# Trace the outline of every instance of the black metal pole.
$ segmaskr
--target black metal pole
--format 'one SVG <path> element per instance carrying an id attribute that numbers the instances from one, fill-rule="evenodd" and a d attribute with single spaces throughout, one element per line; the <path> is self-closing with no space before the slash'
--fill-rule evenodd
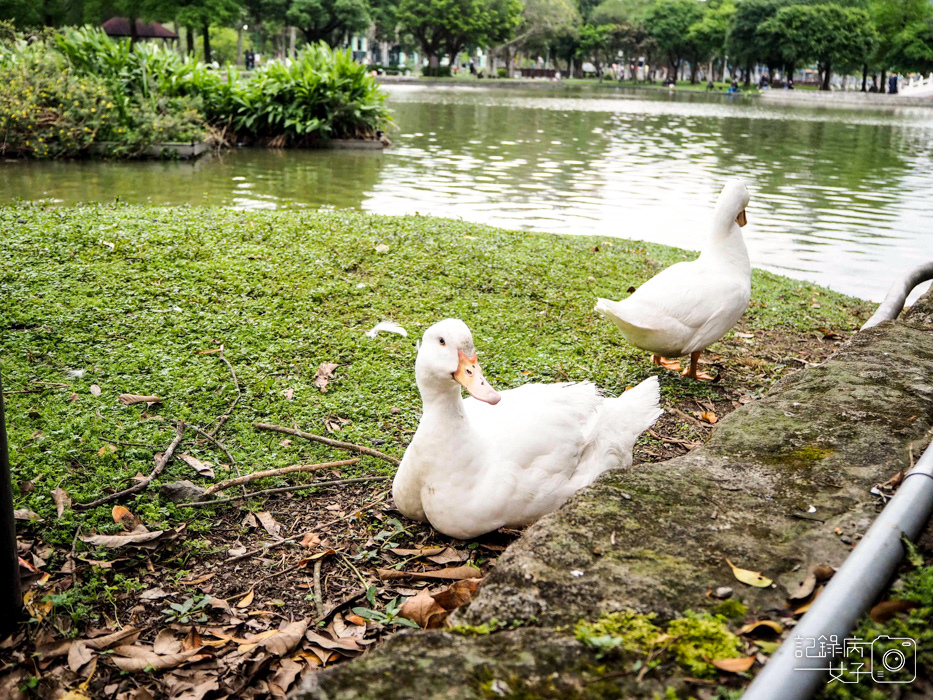
<path id="1" fill-rule="evenodd" d="M 0 380 L 0 637 L 4 637 L 13 632 L 22 617 L 23 605 L 20 583 L 18 557 L 13 507 L 12 481 L 8 453 L 2 385 Z"/>

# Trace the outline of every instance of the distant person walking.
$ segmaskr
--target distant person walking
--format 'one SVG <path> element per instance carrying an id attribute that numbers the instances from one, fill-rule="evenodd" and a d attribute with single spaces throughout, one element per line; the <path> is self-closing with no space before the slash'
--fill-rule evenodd
<path id="1" fill-rule="evenodd" d="M 896 73 L 889 76 L 888 81 L 888 94 L 898 94 L 898 76 Z"/>

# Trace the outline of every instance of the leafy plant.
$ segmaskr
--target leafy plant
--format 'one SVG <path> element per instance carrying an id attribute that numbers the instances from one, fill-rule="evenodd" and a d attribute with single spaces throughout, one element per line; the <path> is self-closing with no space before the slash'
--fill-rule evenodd
<path id="1" fill-rule="evenodd" d="M 211 598 L 207 595 L 202 596 L 196 596 L 187 599 L 181 603 L 171 603 L 168 608 L 162 610 L 168 621 L 184 624 L 191 622 L 206 622 L 208 618 L 203 611 L 211 604 Z"/>
<path id="2" fill-rule="evenodd" d="M 360 607 L 356 607 L 352 609 L 355 614 L 366 619 L 388 626 L 393 625 L 400 625 L 419 629 L 419 626 L 411 620 L 404 618 L 398 616 L 402 605 L 399 596 L 388 602 L 384 611 Z M 373 606 L 375 603 L 375 597 L 370 595 L 368 589 L 367 598 Z"/>

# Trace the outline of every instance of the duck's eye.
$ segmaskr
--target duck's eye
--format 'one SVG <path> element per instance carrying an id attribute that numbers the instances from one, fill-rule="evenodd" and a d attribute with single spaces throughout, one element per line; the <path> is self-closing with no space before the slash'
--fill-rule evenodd
<path id="1" fill-rule="evenodd" d="M 445 339 L 440 337 L 439 342 L 441 346 L 445 346 L 446 344 Z"/>

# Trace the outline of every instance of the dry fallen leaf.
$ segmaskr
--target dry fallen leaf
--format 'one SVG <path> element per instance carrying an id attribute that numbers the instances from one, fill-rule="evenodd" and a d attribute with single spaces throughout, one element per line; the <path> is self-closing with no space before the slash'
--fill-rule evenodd
<path id="1" fill-rule="evenodd" d="M 294 393 L 294 389 L 292 388 L 287 388 L 284 393 L 286 400 L 290 401 L 293 399 Z"/>
<path id="2" fill-rule="evenodd" d="M 70 647 L 68 653 L 68 665 L 72 672 L 78 673 L 81 667 L 91 661 L 95 654 L 91 650 L 82 640 L 75 640 Z"/>
<path id="3" fill-rule="evenodd" d="M 436 602 L 427 589 L 422 589 L 418 594 L 407 599 L 399 611 L 399 615 L 414 622 L 424 629 L 435 629 L 443 627 L 447 619 L 449 612 Z"/>
<path id="4" fill-rule="evenodd" d="M 90 387 L 90 393 L 96 397 L 99 397 L 101 394 L 101 389 L 98 385 L 94 384 L 93 383 Z"/>
<path id="5" fill-rule="evenodd" d="M 122 630 L 107 635 L 83 640 L 86 646 L 99 651 L 104 651 L 118 645 L 131 645 L 135 643 L 139 636 L 142 630 L 131 627 L 127 627 Z"/>
<path id="6" fill-rule="evenodd" d="M 155 653 L 151 648 L 134 645 L 115 647 L 109 660 L 121 670 L 127 672 L 137 672 L 149 669 L 158 671 L 174 668 L 188 661 L 208 657 L 204 654 L 199 655 L 197 650 L 184 651 L 172 654 L 160 655 Z"/>
<path id="7" fill-rule="evenodd" d="M 430 561 L 440 565 L 444 565 L 455 562 L 461 562 L 467 560 L 469 555 L 465 552 L 461 552 L 451 547 L 446 547 L 443 550 L 436 554 L 432 554 L 427 557 Z"/>
<path id="8" fill-rule="evenodd" d="M 805 613 L 809 610 L 811 606 L 817 599 L 823 590 L 824 586 L 819 586 L 815 591 L 811 599 L 803 605 L 799 607 L 794 610 L 795 615 L 800 615 Z"/>
<path id="9" fill-rule="evenodd" d="M 112 510 L 112 518 L 115 523 L 122 525 L 125 531 L 130 532 L 136 530 L 136 528 L 142 525 L 141 520 L 125 507 L 121 505 L 116 505 Z"/>
<path id="10" fill-rule="evenodd" d="M 303 638 L 307 630 L 308 624 L 308 619 L 303 619 L 289 624 L 264 640 L 258 645 L 270 653 L 276 656 L 284 656 L 294 650 Z"/>
<path id="11" fill-rule="evenodd" d="M 57 514 L 59 518 L 61 518 L 65 509 L 71 507 L 72 503 L 71 499 L 65 490 L 58 487 L 51 491 L 51 496 L 56 506 Z"/>
<path id="12" fill-rule="evenodd" d="M 755 656 L 750 657 L 721 659 L 712 660 L 712 664 L 721 670 L 732 673 L 741 673 L 749 670 L 755 661 Z"/>
<path id="13" fill-rule="evenodd" d="M 320 544 L 321 540 L 320 535 L 317 533 L 310 532 L 305 534 L 302 538 L 300 542 L 301 546 L 305 548 L 309 548 L 314 547 Z"/>
<path id="14" fill-rule="evenodd" d="M 832 577 L 836 570 L 832 567 L 823 565 L 821 566 L 812 566 L 808 568 L 804 580 L 795 588 L 789 591 L 789 600 L 803 600 L 807 598 L 811 595 L 817 584 L 825 581 Z"/>
<path id="15" fill-rule="evenodd" d="M 158 530 L 150 532 L 136 532 L 114 535 L 92 535 L 79 538 L 84 542 L 92 545 L 110 548 L 116 548 L 128 545 L 136 545 L 146 548 L 150 548 L 158 543 L 171 541 L 176 539 L 186 530 L 186 524 L 182 524 L 174 529 L 168 530 Z"/>
<path id="16" fill-rule="evenodd" d="M 333 378 L 333 373 L 339 365 L 334 363 L 321 363 L 314 377 L 314 384 L 320 388 L 321 392 L 326 392 L 329 381 Z"/>
<path id="17" fill-rule="evenodd" d="M 281 526 L 275 519 L 270 512 L 266 511 L 255 513 L 255 516 L 267 532 L 274 537 L 280 538 Z"/>
<path id="18" fill-rule="evenodd" d="M 236 604 L 236 608 L 245 608 L 249 606 L 253 601 L 255 594 L 254 589 L 250 589 Z"/>
<path id="19" fill-rule="evenodd" d="M 458 580 L 476 578 L 480 578 L 482 574 L 477 568 L 467 565 L 463 566 L 424 572 L 407 572 L 390 569 L 377 569 L 377 574 L 381 580 L 390 580 L 408 578 L 419 580 L 444 579 L 449 580 Z"/>
<path id="20" fill-rule="evenodd" d="M 893 618 L 896 614 L 914 609 L 919 606 L 916 602 L 904 600 L 889 600 L 876 604 L 869 613 L 871 618 L 875 623 L 882 624 Z"/>
<path id="21" fill-rule="evenodd" d="M 41 519 L 39 515 L 33 511 L 27 508 L 23 508 L 14 510 L 14 519 L 19 520 L 32 520 L 34 519 L 39 520 Z"/>
<path id="22" fill-rule="evenodd" d="M 781 634 L 784 629 L 780 623 L 769 620 L 761 620 L 744 625 L 738 632 L 738 634 L 753 634 L 757 631 L 759 634 L 763 631 L 761 628 L 767 629 L 776 634 Z"/>
<path id="23" fill-rule="evenodd" d="M 763 576 L 761 573 L 737 567 L 727 558 L 726 562 L 732 569 L 734 577 L 741 582 L 754 587 L 765 588 L 773 584 L 773 580 Z"/>
<path id="24" fill-rule="evenodd" d="M 200 475 L 209 478 L 214 478 L 215 474 L 213 469 L 213 465 L 209 462 L 203 462 L 196 458 L 188 454 L 180 454 L 179 459 L 190 466 Z"/>
<path id="25" fill-rule="evenodd" d="M 710 411 L 705 411 L 700 413 L 700 418 L 708 423 L 713 424 L 718 423 L 718 417 L 714 412 Z"/>
<path id="26" fill-rule="evenodd" d="M 147 403 L 148 406 L 162 402 L 162 398 L 151 395 L 119 394 L 119 400 L 126 405 L 132 405 L 138 403 Z"/>
<path id="27" fill-rule="evenodd" d="M 474 579 L 476 578 L 457 581 L 450 585 L 446 590 L 433 594 L 434 600 L 444 609 L 450 612 L 462 606 L 471 601 L 477 590 L 482 579 Z"/>

